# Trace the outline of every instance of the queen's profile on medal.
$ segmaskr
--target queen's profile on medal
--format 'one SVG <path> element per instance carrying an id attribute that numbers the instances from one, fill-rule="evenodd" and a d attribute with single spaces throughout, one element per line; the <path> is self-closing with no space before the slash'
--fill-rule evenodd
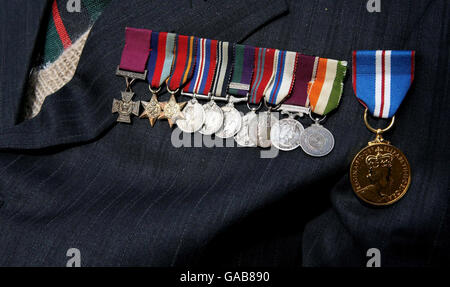
<path id="1" fill-rule="evenodd" d="M 410 183 L 410 169 L 408 161 L 401 151 L 389 144 L 383 143 L 376 143 L 368 146 L 359 152 L 355 158 L 351 166 L 351 170 L 350 174 L 352 186 L 357 196 L 364 201 L 376 205 L 385 205 L 390 204 L 400 199 L 406 192 Z"/>
<path id="2" fill-rule="evenodd" d="M 383 199 L 392 195 L 394 186 L 393 185 L 394 181 L 391 176 L 392 160 L 393 159 L 392 154 L 388 153 L 382 154 L 378 153 L 377 155 L 371 155 L 367 156 L 365 162 L 368 168 L 368 172 L 367 177 L 370 183 L 370 184 L 358 191 L 363 194 L 366 198 L 376 202 L 380 202 L 384 200 Z"/>

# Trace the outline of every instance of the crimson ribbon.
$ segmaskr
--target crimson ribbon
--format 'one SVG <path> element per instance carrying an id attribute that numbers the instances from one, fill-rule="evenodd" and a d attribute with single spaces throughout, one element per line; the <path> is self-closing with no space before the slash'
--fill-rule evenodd
<path id="1" fill-rule="evenodd" d="M 146 65 L 150 52 L 150 43 L 152 31 L 151 30 L 126 27 L 125 36 L 125 45 L 122 53 L 120 65 L 119 64 L 120 69 L 129 71 L 142 73 L 145 71 Z"/>

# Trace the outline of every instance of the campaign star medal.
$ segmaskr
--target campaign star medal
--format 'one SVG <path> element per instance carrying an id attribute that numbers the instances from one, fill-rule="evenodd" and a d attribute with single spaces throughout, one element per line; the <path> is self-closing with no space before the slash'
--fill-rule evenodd
<path id="1" fill-rule="evenodd" d="M 177 119 L 184 119 L 184 116 L 181 111 L 187 103 L 188 102 L 177 103 L 176 100 L 174 93 L 173 95 L 172 93 L 168 102 L 161 102 L 160 104 L 162 108 L 163 112 L 159 115 L 158 119 L 167 119 L 170 127 L 172 128 L 174 123 L 176 123 Z"/>
<path id="2" fill-rule="evenodd" d="M 156 121 L 161 115 L 163 108 L 162 103 L 158 102 L 157 95 L 161 89 L 161 87 L 160 87 L 156 90 L 154 90 L 149 84 L 149 89 L 152 94 L 152 96 L 149 102 L 144 101 L 140 101 L 144 109 L 144 111 L 140 116 L 140 118 L 148 118 L 150 123 L 151 127 L 153 127 Z"/>
<path id="3" fill-rule="evenodd" d="M 350 179 L 352 187 L 357 197 L 367 203 L 374 205 L 390 205 L 402 198 L 409 188 L 411 181 L 411 170 L 408 160 L 400 150 L 382 138 L 382 134 L 387 131 L 393 126 L 395 119 L 394 115 L 406 94 L 413 79 L 414 71 L 414 51 L 381 51 L 353 51 L 353 84 L 355 93 L 358 99 L 366 108 L 364 114 L 364 121 L 367 128 L 376 135 L 375 139 L 359 152 L 353 160 L 350 169 Z M 369 110 L 377 118 L 391 118 L 389 126 L 383 129 L 375 129 L 368 123 L 367 116 Z"/>
<path id="4" fill-rule="evenodd" d="M 161 103 L 158 102 L 156 94 L 153 94 L 151 100 L 148 102 L 144 101 L 140 101 L 144 109 L 144 111 L 140 116 L 140 118 L 148 118 L 151 126 L 153 127 L 156 121 L 159 117 L 161 114 L 162 110 Z"/>
<path id="5" fill-rule="evenodd" d="M 177 94 L 186 82 L 190 80 L 193 74 L 195 64 L 196 52 L 195 54 L 197 42 L 193 36 L 176 35 L 174 51 L 174 59 L 172 64 L 170 76 L 166 79 L 166 89 L 171 95 L 169 101 L 161 103 L 160 104 L 163 110 L 158 119 L 167 119 L 171 128 L 176 123 L 177 119 L 186 119 L 182 111 L 187 102 L 177 103 L 175 95 Z"/>
<path id="6" fill-rule="evenodd" d="M 153 127 L 156 121 L 160 117 L 163 108 L 157 97 L 163 84 L 170 74 L 170 68 L 172 64 L 174 55 L 173 53 L 176 35 L 172 33 L 162 32 L 156 32 L 152 32 L 150 47 L 151 47 L 151 52 L 147 66 L 148 74 L 147 79 L 149 83 L 149 89 L 152 95 L 150 101 L 141 101 L 144 111 L 140 116 L 140 118 L 148 118 L 151 126 Z M 159 88 L 152 88 L 157 87 Z"/>

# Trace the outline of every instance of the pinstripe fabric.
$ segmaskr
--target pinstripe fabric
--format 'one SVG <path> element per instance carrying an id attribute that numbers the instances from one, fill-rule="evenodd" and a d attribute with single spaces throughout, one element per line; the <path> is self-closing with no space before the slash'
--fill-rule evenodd
<path id="1" fill-rule="evenodd" d="M 223 268 L 325 266 L 366 266 L 368 248 L 380 248 L 382 266 L 448 266 L 449 236 L 448 148 L 450 123 L 446 118 L 450 100 L 447 82 L 449 68 L 447 43 L 449 6 L 446 1 L 410 0 L 382 1 L 382 13 L 368 13 L 364 1 L 295 1 L 261 0 L 195 1 L 192 9 L 187 1 L 160 1 L 156 7 L 143 0 L 113 1 L 93 26 L 74 76 L 68 84 L 47 98 L 41 111 L 32 121 L 20 122 L 17 117 L 33 53 L 37 48 L 36 42 L 43 1 L 14 0 L 1 3 L 0 19 L 8 19 L 0 31 L 8 32 L 0 48 L 0 199 L 0 266 L 66 266 L 68 248 L 80 249 L 82 266 L 162 266 Z M 152 130 L 145 121 L 137 121 L 132 127 L 113 124 L 109 108 L 111 98 L 124 88 L 124 83 L 114 73 L 123 43 L 123 33 L 125 25 L 169 31 L 266 47 L 272 47 L 350 61 L 352 49 L 376 49 L 382 47 L 397 49 L 417 49 L 417 66 L 414 83 L 396 116 L 395 132 L 386 136 L 407 155 L 413 170 L 413 182 L 406 196 L 391 208 L 374 209 L 363 205 L 353 195 L 348 179 L 348 168 L 353 154 L 372 138 L 362 122 L 362 109 L 353 95 L 350 77 L 346 79 L 340 107 L 325 124 L 334 134 L 336 145 L 332 154 L 322 159 L 310 159 L 300 150 L 280 154 L 274 159 L 261 159 L 258 149 L 173 147 L 171 140 L 172 130 L 162 125 Z M 138 82 L 134 87 L 137 98 L 148 95 L 148 85 Z M 235 106 L 243 112 L 248 108 L 243 105 Z M 17 17 L 10 17 L 10 11 L 15 11 Z"/>

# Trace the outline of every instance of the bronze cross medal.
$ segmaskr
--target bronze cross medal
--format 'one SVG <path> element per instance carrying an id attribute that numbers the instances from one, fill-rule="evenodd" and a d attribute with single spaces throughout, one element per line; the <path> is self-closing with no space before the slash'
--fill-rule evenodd
<path id="1" fill-rule="evenodd" d="M 117 119 L 117 122 L 131 123 L 130 115 L 133 114 L 136 116 L 140 115 L 139 114 L 139 101 L 133 101 L 131 100 L 134 95 L 134 92 L 129 91 L 123 91 L 122 94 L 122 100 L 113 99 L 113 103 L 112 108 L 112 113 L 118 113 L 119 115 Z"/>

